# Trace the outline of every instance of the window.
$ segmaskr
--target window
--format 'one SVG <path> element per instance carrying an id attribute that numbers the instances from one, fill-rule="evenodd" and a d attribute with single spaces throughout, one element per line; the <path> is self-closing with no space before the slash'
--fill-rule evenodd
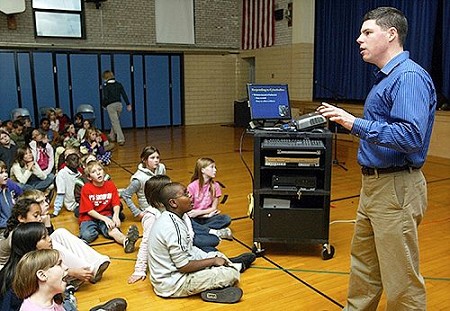
<path id="1" fill-rule="evenodd" d="M 84 23 L 84 6 L 82 0 L 33 0 L 32 4 L 35 24 L 35 37 L 49 37 L 72 38 L 85 38 Z"/>

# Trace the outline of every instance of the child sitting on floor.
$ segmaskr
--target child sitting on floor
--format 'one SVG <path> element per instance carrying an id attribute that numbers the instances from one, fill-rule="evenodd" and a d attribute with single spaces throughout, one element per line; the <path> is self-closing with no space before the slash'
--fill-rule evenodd
<path id="1" fill-rule="evenodd" d="M 138 228 L 134 225 L 130 226 L 126 237 L 120 230 L 121 221 L 119 217 L 120 209 L 120 200 L 117 189 L 113 182 L 109 180 L 105 181 L 105 174 L 103 166 L 99 161 L 92 161 L 85 167 L 85 173 L 89 181 L 85 184 L 81 190 L 81 197 L 79 209 L 80 237 L 88 243 L 94 241 L 98 236 L 100 231 L 105 238 L 114 239 L 117 243 L 122 244 L 126 253 L 132 253 L 135 249 L 135 244 L 139 236 Z"/>
<path id="2" fill-rule="evenodd" d="M 187 187 L 192 197 L 193 209 L 187 213 L 191 218 L 193 222 L 203 225 L 213 230 L 221 239 L 233 240 L 231 229 L 228 228 L 231 222 L 231 217 L 221 213 L 219 209 L 218 210 L 219 199 L 222 193 L 219 183 L 214 180 L 217 170 L 214 160 L 204 157 L 206 158 L 199 158 L 196 162 L 193 174 L 191 178 L 191 182 Z"/>
<path id="3" fill-rule="evenodd" d="M 111 162 L 112 153 L 104 148 L 101 137 L 99 137 L 95 128 L 91 127 L 86 130 L 85 137 L 80 146 L 80 152 L 84 154 L 89 153 L 94 154 L 99 161 L 104 165 L 109 165 Z"/>
<path id="4" fill-rule="evenodd" d="M 57 173 L 56 178 L 56 187 L 57 195 L 54 204 L 54 210 L 52 216 L 57 217 L 61 210 L 63 205 L 70 211 L 74 211 L 78 206 L 78 204 L 75 200 L 74 193 L 75 183 L 76 179 L 82 174 L 79 171 L 80 162 L 80 158 L 77 153 L 69 154 L 65 160 L 66 165 Z"/>
<path id="5" fill-rule="evenodd" d="M 224 303 L 234 303 L 239 301 L 242 295 L 242 290 L 233 286 L 240 280 L 240 273 L 249 268 L 256 256 L 252 253 L 246 253 L 232 259 L 228 258 L 220 252 L 211 252 L 207 253 L 194 246 L 189 229 L 187 212 L 192 209 L 192 202 L 190 194 L 184 186 L 178 183 L 169 183 L 164 186 L 159 193 L 159 197 L 166 209 L 155 222 L 149 234 L 148 262 L 150 270 L 151 283 L 156 294 L 163 297 L 184 297 L 201 293 L 201 297 L 206 301 Z"/>

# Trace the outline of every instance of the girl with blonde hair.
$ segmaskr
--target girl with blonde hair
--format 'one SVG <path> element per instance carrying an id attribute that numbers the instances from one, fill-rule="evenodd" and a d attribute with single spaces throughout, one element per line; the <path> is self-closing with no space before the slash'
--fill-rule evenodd
<path id="1" fill-rule="evenodd" d="M 231 222 L 231 217 L 221 213 L 219 209 L 218 210 L 219 199 L 222 194 L 220 186 L 214 179 L 216 176 L 217 169 L 214 160 L 210 158 L 204 157 L 198 159 L 195 166 L 191 181 L 187 188 L 192 197 L 193 205 L 193 209 L 187 213 L 192 220 L 197 223 L 205 226 L 213 230 L 211 233 L 217 234 L 220 238 L 232 240 L 232 235 L 231 231 L 228 227 Z"/>

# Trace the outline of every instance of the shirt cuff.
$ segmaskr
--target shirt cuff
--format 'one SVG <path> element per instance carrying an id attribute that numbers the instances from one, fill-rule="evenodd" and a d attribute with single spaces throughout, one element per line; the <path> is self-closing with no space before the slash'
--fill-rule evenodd
<path id="1" fill-rule="evenodd" d="M 366 120 L 361 118 L 356 118 L 354 122 L 351 130 L 351 134 L 361 138 L 365 138 L 369 130 L 371 121 Z"/>

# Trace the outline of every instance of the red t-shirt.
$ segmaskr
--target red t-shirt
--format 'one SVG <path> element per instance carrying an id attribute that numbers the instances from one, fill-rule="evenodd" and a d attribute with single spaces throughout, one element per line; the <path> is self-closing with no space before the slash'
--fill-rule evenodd
<path id="1" fill-rule="evenodd" d="M 82 187 L 81 194 L 79 210 L 79 222 L 81 222 L 95 219 L 88 215 L 88 211 L 94 210 L 102 215 L 107 216 L 113 216 L 113 206 L 120 206 L 120 198 L 116 187 L 112 181 L 105 181 L 103 186 L 99 187 L 95 186 L 92 182 L 87 183 Z"/>

